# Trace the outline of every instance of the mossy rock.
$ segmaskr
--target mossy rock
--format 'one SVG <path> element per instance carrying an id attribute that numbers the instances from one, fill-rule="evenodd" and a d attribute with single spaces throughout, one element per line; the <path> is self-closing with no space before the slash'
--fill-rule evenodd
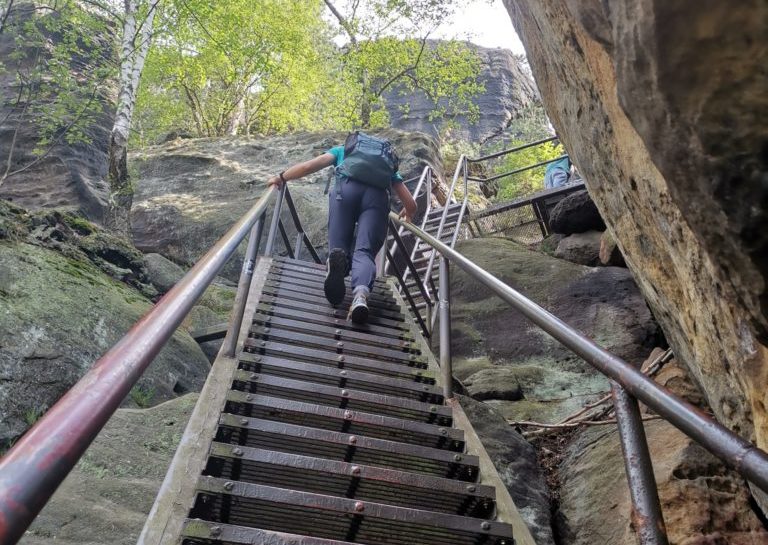
<path id="1" fill-rule="evenodd" d="M 89 260 L 79 260 L 54 250 L 27 243 L 0 242 L 0 378 L 0 445 L 9 443 L 29 427 L 25 414 L 45 411 L 89 369 L 93 363 L 127 332 L 132 325 L 150 309 L 152 303 L 141 292 L 111 277 Z M 208 360 L 194 341 L 186 332 L 175 333 L 142 377 L 140 385 L 149 396 L 147 402 L 154 404 L 202 387 L 209 368 Z M 129 395 L 125 403 L 134 403 Z"/>

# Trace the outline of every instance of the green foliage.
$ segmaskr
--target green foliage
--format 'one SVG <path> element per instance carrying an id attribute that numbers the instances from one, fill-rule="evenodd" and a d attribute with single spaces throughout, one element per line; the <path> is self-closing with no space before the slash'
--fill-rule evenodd
<path id="1" fill-rule="evenodd" d="M 322 37 L 328 33 L 321 15 L 321 0 L 231 0 L 227 2 L 210 2 L 206 0 L 169 0 L 158 15 L 158 35 L 147 59 L 139 97 L 137 127 L 144 141 L 152 141 L 165 132 L 181 130 L 200 136 L 219 136 L 224 134 L 294 130 L 334 124 L 334 113 L 325 111 L 323 99 L 335 92 L 335 84 L 329 79 L 325 56 L 331 53 Z"/>
<path id="2" fill-rule="evenodd" d="M 347 130 L 356 127 L 385 127 L 389 121 L 383 98 L 386 92 L 409 94 L 421 90 L 435 103 L 434 118 L 456 110 L 475 118 L 480 113 L 471 100 L 483 85 L 476 80 L 481 68 L 479 57 L 464 44 L 451 42 L 434 43 L 407 36 L 425 36 L 424 26 L 434 27 L 450 3 L 445 0 L 369 0 L 340 6 L 353 14 L 344 21 L 354 39 L 345 38 L 346 44 L 340 47 L 342 30 L 331 27 L 324 0 L 233 0 L 213 3 L 203 0 L 167 0 L 155 21 L 159 31 L 148 57 L 141 84 L 134 127 L 139 144 L 152 143 L 168 133 L 186 133 L 198 136 L 218 136 L 230 134 L 261 134 L 324 129 Z"/>
<path id="3" fill-rule="evenodd" d="M 564 155 L 566 150 L 558 143 L 548 142 L 541 145 L 509 154 L 499 159 L 492 167 L 492 175 L 501 174 Z M 499 190 L 496 197 L 497 201 L 507 201 L 544 189 L 544 176 L 546 167 L 542 166 L 537 168 L 525 171 L 514 175 L 499 179 Z M 520 140 L 516 140 L 509 143 L 508 147 L 515 147 L 527 143 Z"/>
<path id="4" fill-rule="evenodd" d="M 380 127 L 388 124 L 388 116 L 384 106 L 384 94 L 392 90 L 406 96 L 420 91 L 435 105 L 429 119 L 437 119 L 448 113 L 463 113 L 471 120 L 479 117 L 479 110 L 472 99 L 485 88 L 477 79 L 482 67 L 479 56 L 464 43 L 454 41 L 430 42 L 427 37 L 453 10 L 453 2 L 446 0 L 368 0 L 364 2 L 353 0 L 339 3 L 342 12 L 338 18 L 341 36 L 349 41 L 341 56 L 342 73 L 348 83 L 359 114 L 355 122 L 364 127 Z"/>
<path id="5" fill-rule="evenodd" d="M 145 408 L 150 407 L 156 392 L 154 388 L 147 386 L 138 385 L 131 388 L 130 395 L 131 399 L 141 408 Z"/>
<path id="6" fill-rule="evenodd" d="M 45 409 L 33 407 L 25 411 L 23 417 L 24 421 L 28 426 L 32 426 L 42 417 L 45 412 Z"/>

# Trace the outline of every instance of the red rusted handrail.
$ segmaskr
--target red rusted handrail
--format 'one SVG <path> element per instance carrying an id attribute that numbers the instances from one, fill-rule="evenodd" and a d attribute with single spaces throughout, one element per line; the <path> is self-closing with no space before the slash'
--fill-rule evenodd
<path id="1" fill-rule="evenodd" d="M 127 334 L 95 363 L 91 369 L 36 423 L 0 461 L 0 544 L 11 545 L 18 540 L 112 415 L 149 365 L 245 237 L 258 218 L 264 213 L 275 189 L 269 188 L 257 202 L 153 308 L 133 326 Z"/>

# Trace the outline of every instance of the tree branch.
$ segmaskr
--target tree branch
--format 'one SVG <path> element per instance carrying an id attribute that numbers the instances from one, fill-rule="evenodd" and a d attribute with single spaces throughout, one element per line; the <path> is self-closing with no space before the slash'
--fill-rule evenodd
<path id="1" fill-rule="evenodd" d="M 358 45 L 358 41 L 354 31 L 353 26 L 349 22 L 337 9 L 330 0 L 324 0 L 326 5 L 339 22 L 341 27 L 343 28 L 349 37 L 352 44 L 356 46 Z"/>

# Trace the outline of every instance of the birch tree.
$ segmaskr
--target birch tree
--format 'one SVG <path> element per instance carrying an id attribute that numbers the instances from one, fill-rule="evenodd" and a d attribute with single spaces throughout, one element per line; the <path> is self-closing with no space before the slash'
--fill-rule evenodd
<path id="1" fill-rule="evenodd" d="M 124 0 L 123 5 L 119 66 L 119 89 L 115 120 L 110 134 L 109 153 L 109 175 L 110 199 L 108 213 L 104 223 L 107 227 L 128 235 L 130 227 L 129 215 L 133 199 L 133 189 L 127 165 L 127 156 L 128 144 L 141 76 L 152 39 L 155 14 L 160 0 L 155 0 L 148 5 L 136 0 Z"/>

